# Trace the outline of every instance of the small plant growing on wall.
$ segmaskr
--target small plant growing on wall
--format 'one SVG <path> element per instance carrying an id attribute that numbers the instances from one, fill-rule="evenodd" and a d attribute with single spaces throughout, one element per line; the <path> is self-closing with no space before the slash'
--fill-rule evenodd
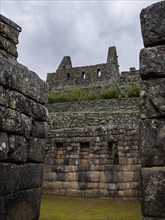
<path id="1" fill-rule="evenodd" d="M 103 91 L 102 90 L 101 97 L 103 99 L 108 99 L 119 98 L 120 94 L 120 90 L 117 88 L 112 87 L 108 87 L 108 88 Z"/>
<path id="2" fill-rule="evenodd" d="M 138 85 L 133 85 L 129 87 L 127 94 L 129 98 L 135 97 L 139 97 L 140 90 Z"/>

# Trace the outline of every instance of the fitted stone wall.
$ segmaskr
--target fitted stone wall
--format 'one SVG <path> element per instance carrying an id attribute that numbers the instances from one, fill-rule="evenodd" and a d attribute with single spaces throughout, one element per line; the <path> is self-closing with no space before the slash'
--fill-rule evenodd
<path id="1" fill-rule="evenodd" d="M 165 219 L 165 1 L 163 1 L 152 5 L 142 10 L 141 15 L 141 20 L 142 34 L 145 48 L 140 51 L 140 73 L 143 80 L 142 82 L 141 95 L 141 127 L 141 151 L 142 169 L 141 173 L 142 191 L 142 212 L 144 220 L 148 220 Z"/>
<path id="2" fill-rule="evenodd" d="M 48 88 L 46 83 L 39 78 L 36 74 L 17 62 L 16 57 L 18 56 L 16 46 L 18 42 L 18 36 L 21 28 L 13 22 L 1 15 L 0 16 L 0 220 L 27 220 L 32 219 L 37 220 L 39 217 L 41 191 L 43 172 L 43 165 L 45 146 L 45 121 L 48 115 L 47 110 L 43 105 L 47 102 L 47 94 Z"/>
<path id="3" fill-rule="evenodd" d="M 75 87 L 78 86 L 100 85 L 109 84 L 117 83 L 120 77 L 119 74 L 119 69 L 117 55 L 116 48 L 114 47 L 110 47 L 108 51 L 107 62 L 102 64 L 78 67 L 72 67 L 71 59 L 69 56 L 65 56 L 63 59 L 56 72 L 52 73 L 48 73 L 47 77 L 47 81 L 49 84 L 49 90 L 56 90 Z"/>
<path id="4" fill-rule="evenodd" d="M 111 100 L 96 101 L 73 103 L 65 103 L 50 105 L 47 106 L 49 112 L 48 135 L 44 167 L 43 193 L 46 194 L 83 196 L 90 197 L 105 197 L 113 199 L 138 199 L 140 195 L 139 184 L 139 171 L 140 167 L 139 150 L 139 123 L 138 100 L 127 100 L 123 101 Z"/>

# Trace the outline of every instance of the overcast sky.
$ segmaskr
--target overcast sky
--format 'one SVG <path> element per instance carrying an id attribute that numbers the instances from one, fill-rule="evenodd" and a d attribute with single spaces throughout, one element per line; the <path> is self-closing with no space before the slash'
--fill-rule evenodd
<path id="1" fill-rule="evenodd" d="M 139 52 L 143 45 L 141 34 L 139 15 L 142 9 L 158 1 L 150 0 L 125 1 L 97 0 L 98 1 L 90 0 L 86 1 L 82 0 L 68 0 L 64 1 L 50 0 L 1 0 L 0 5 L 1 13 L 22 27 L 22 32 L 20 33 L 18 49 L 19 56 L 18 61 L 37 73 L 41 78 L 45 80 L 48 72 L 55 72 L 63 57 L 64 56 L 71 56 L 73 66 L 77 66 L 92 65 L 106 62 L 107 58 L 108 47 L 112 46 L 116 46 L 119 58 L 120 71 L 124 71 L 129 69 L 129 67 L 134 67 L 139 68 Z"/>

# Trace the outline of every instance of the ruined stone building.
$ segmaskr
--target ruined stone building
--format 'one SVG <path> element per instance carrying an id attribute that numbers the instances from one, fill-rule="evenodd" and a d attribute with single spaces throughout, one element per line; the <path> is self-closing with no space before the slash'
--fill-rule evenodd
<path id="1" fill-rule="evenodd" d="M 109 47 L 107 63 L 81 67 L 72 67 L 70 56 L 64 57 L 56 72 L 47 74 L 47 83 L 40 79 L 36 74 L 17 62 L 17 52 L 18 36 L 21 29 L 18 25 L 0 14 L 0 220 L 38 220 L 40 211 L 41 187 L 43 194 L 94 197 L 114 199 L 134 200 L 141 199 L 143 220 L 165 220 L 165 1 L 161 1 L 143 9 L 140 15 L 142 34 L 144 46 L 140 53 L 140 71 L 133 68 L 125 72 L 119 72 L 116 47 Z M 47 104 L 48 85 L 51 93 L 64 92 L 70 95 L 75 88 L 89 93 L 98 95 L 110 87 L 120 90 L 120 97 L 111 99 L 96 99 L 88 101 L 66 102 Z M 139 85 L 140 82 L 140 97 L 129 97 L 128 92 L 132 85 Z"/>
<path id="2" fill-rule="evenodd" d="M 46 148 L 43 190 L 43 194 L 68 195 L 94 197 L 103 197 L 119 199 L 138 199 L 140 194 L 139 185 L 139 173 L 140 169 L 139 148 L 139 98 L 123 98 L 125 99 L 99 100 L 76 102 L 67 102 L 47 105 L 49 113 L 47 148 Z M 138 84 L 140 81 L 139 71 L 132 68 L 127 72 L 119 73 L 119 69 L 116 48 L 111 46 L 108 51 L 107 63 L 89 66 L 77 67 L 73 67 L 69 56 L 64 57 L 56 72 L 48 74 L 47 79 L 50 91 L 69 90 L 75 88 L 82 88 L 89 92 L 99 93 L 104 89 L 110 86 L 120 88 L 125 95 L 130 86 L 134 84 Z"/>

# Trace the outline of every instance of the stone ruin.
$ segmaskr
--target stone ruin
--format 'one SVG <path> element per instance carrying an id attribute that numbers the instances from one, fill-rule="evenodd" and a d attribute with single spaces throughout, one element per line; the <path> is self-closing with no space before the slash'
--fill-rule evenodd
<path id="1" fill-rule="evenodd" d="M 30 71 L 24 66 L 18 63 L 16 59 L 18 55 L 16 45 L 18 42 L 18 36 L 21 28 L 13 22 L 1 15 L 0 16 L 0 219 L 3 220 L 36 220 L 39 218 L 41 191 L 43 172 L 43 166 L 45 146 L 45 125 L 48 114 L 44 105 L 47 101 L 47 94 L 48 88 L 47 84 L 38 77 L 34 72 Z"/>
<path id="2" fill-rule="evenodd" d="M 43 194 L 65 195 L 92 197 L 103 197 L 117 199 L 124 199 L 135 200 L 140 197 L 140 188 L 139 184 L 140 178 L 140 168 L 141 164 L 139 156 L 139 98 L 134 99 L 110 100 L 99 100 L 69 103 L 60 103 L 47 105 L 49 113 L 48 122 L 48 133 L 44 167 Z M 111 46 L 108 51 L 107 63 L 80 67 L 72 67 L 71 60 L 69 56 L 64 57 L 56 72 L 48 74 L 47 80 L 50 91 L 59 91 L 63 90 L 68 91 L 73 88 L 82 88 L 90 92 L 100 93 L 105 88 L 112 86 L 119 88 L 125 92 L 132 85 L 140 82 L 140 78 L 139 71 L 134 68 L 127 72 L 123 72 L 119 75 L 119 69 L 116 48 Z"/>
<path id="3" fill-rule="evenodd" d="M 142 80 L 141 92 L 140 113 L 141 120 L 140 124 L 141 156 L 142 167 L 141 172 L 142 196 L 142 213 L 144 217 L 143 220 L 160 220 L 165 219 L 165 1 L 163 1 L 152 5 L 142 10 L 140 17 L 141 17 L 141 24 L 143 40 L 145 48 L 140 51 L 140 73 Z"/>
<path id="4" fill-rule="evenodd" d="M 142 10 L 141 15 L 141 22 L 142 34 L 145 48 L 140 51 L 140 79 L 139 71 L 132 68 L 128 71 L 119 74 L 116 47 L 109 47 L 107 63 L 84 67 L 72 67 L 71 57 L 64 57 L 56 72 L 48 74 L 47 80 L 51 91 L 65 90 L 80 86 L 99 93 L 105 88 L 112 85 L 120 88 L 124 93 L 133 82 L 141 85 L 140 99 L 108 100 L 101 100 L 86 102 L 50 104 L 44 106 L 47 101 L 48 86 L 36 74 L 17 62 L 17 53 L 16 46 L 21 28 L 10 20 L 2 16 L 0 18 L 0 87 L 1 94 L 0 99 L 0 165 L 1 169 L 0 178 L 0 216 L 2 220 L 39 219 L 39 213 L 41 193 L 41 185 L 43 194 L 65 195 L 95 197 L 104 197 L 112 199 L 142 200 L 142 212 L 144 220 L 161 220 L 165 219 L 165 115 L 165 1 L 154 4 Z M 48 115 L 48 135 L 46 141 L 45 130 L 47 117 Z M 44 162 L 44 179 L 42 180 Z"/>

